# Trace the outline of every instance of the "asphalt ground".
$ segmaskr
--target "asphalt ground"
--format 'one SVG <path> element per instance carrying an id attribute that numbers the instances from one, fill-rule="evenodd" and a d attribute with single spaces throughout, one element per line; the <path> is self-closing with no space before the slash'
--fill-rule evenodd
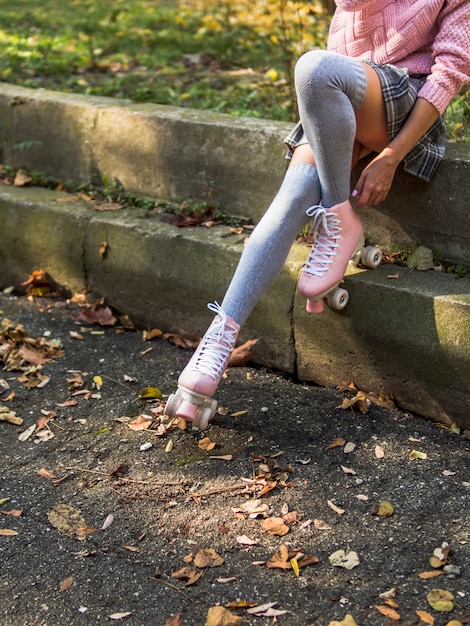
<path id="1" fill-rule="evenodd" d="M 470 623 L 469 447 L 465 436 L 399 410 L 361 402 L 353 390 L 325 389 L 300 383 L 289 376 L 247 364 L 229 369 L 218 390 L 220 412 L 205 432 L 181 427 L 161 415 L 165 397 L 174 390 L 178 374 L 189 358 L 196 339 L 159 335 L 145 342 L 142 330 L 124 328 L 122 321 L 105 326 L 76 319 L 91 311 L 61 299 L 26 298 L 1 293 L 2 357 L 20 356 L 1 372 L 0 417 L 11 416 L 0 421 L 0 624 L 7 626 L 74 626 L 122 621 L 135 625 L 278 624 L 289 626 L 373 626 Z M 218 610 L 226 621 L 213 617 Z"/>

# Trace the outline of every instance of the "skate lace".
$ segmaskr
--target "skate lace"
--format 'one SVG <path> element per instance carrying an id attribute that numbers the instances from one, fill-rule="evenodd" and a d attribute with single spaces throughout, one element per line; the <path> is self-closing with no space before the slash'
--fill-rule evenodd
<path id="1" fill-rule="evenodd" d="M 324 274 L 334 262 L 334 258 L 337 254 L 337 249 L 341 245 L 337 242 L 341 237 L 342 228 L 336 212 L 328 212 L 320 204 L 307 209 L 306 214 L 313 218 L 311 228 L 313 233 L 315 233 L 315 240 L 307 262 L 303 271 L 321 278 L 323 278 Z"/>
<path id="2" fill-rule="evenodd" d="M 208 303 L 208 308 L 218 316 L 214 320 L 203 338 L 202 343 L 198 349 L 198 357 L 194 366 L 194 369 L 216 380 L 220 378 L 226 367 L 236 341 L 237 328 L 227 323 L 227 315 L 216 301 L 215 303 Z"/>

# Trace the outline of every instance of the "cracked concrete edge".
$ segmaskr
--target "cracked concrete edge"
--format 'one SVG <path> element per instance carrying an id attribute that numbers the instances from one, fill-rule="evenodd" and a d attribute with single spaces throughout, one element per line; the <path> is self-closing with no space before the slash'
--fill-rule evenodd
<path id="1" fill-rule="evenodd" d="M 294 245 L 284 270 L 256 307 L 241 334 L 240 340 L 259 339 L 254 349 L 255 362 L 297 375 L 300 380 L 327 386 L 343 385 L 353 380 L 360 389 L 393 395 L 400 407 L 442 423 L 470 428 L 470 281 L 434 272 L 413 272 L 394 266 L 391 279 L 389 266 L 363 271 L 351 270 L 344 281 L 352 299 L 342 313 L 325 308 L 323 315 L 309 316 L 305 311 L 305 303 L 296 292 L 297 277 L 308 253 L 306 246 Z M 0 188 L 0 278 L 4 284 L 20 285 L 33 270 L 44 267 L 56 282 L 71 293 L 88 288 L 144 327 L 201 335 L 212 318 L 206 307 L 207 302 L 221 299 L 238 261 L 243 245 L 242 237 L 229 234 L 226 227 L 178 229 L 135 210 L 100 213 L 95 211 L 85 202 L 63 202 L 64 194 L 42 189 Z M 99 251 L 104 240 L 108 245 L 103 259 Z"/>

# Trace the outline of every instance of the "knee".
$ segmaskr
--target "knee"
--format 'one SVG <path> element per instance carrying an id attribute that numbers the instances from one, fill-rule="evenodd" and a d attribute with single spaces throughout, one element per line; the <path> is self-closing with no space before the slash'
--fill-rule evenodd
<path id="1" fill-rule="evenodd" d="M 332 76 L 331 69 L 331 53 L 324 50 L 312 50 L 302 55 L 298 60 L 295 66 L 294 78 L 297 91 L 301 92 L 307 85 L 310 89 L 315 86 L 321 86 L 324 81 L 328 81 Z"/>

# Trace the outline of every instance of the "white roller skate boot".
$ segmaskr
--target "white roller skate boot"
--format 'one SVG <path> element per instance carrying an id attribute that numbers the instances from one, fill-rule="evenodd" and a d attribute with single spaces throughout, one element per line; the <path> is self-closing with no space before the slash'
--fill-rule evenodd
<path id="1" fill-rule="evenodd" d="M 201 341 L 192 357 L 178 379 L 178 391 L 170 396 L 166 404 L 165 413 L 171 417 L 178 417 L 191 422 L 198 428 L 205 429 L 217 408 L 217 401 L 212 399 L 228 363 L 239 333 L 240 327 L 231 317 L 227 316 L 218 303 L 208 304 L 209 309 L 214 312 L 216 316 Z"/>
<path id="2" fill-rule="evenodd" d="M 315 233 L 315 240 L 307 262 L 301 273 L 298 287 L 299 293 L 307 298 L 307 311 L 311 313 L 320 313 L 323 309 L 323 298 L 333 295 L 343 277 L 349 261 L 355 252 L 363 247 L 364 241 L 361 222 L 348 200 L 344 202 L 327 209 L 320 206 L 314 206 L 307 210 L 307 214 L 313 218 L 312 228 Z M 347 304 L 348 295 L 344 289 L 337 299 L 337 304 L 341 308 Z"/>

